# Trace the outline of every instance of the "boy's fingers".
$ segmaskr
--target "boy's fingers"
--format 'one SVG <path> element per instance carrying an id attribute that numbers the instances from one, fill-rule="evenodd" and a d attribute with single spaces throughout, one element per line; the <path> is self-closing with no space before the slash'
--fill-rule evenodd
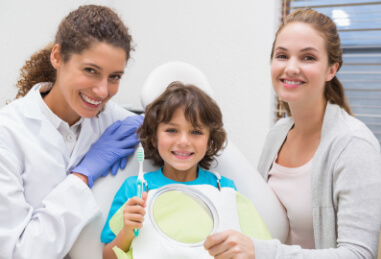
<path id="1" fill-rule="evenodd" d="M 139 198 L 135 196 L 135 197 L 130 198 L 127 202 L 128 207 L 129 206 L 138 205 L 144 207 L 145 207 L 145 203 L 146 203 L 144 199 L 143 198 Z"/>
<path id="2" fill-rule="evenodd" d="M 142 198 L 144 201 L 145 202 L 146 202 L 148 195 L 148 193 L 147 192 L 143 192 L 142 197 Z"/>

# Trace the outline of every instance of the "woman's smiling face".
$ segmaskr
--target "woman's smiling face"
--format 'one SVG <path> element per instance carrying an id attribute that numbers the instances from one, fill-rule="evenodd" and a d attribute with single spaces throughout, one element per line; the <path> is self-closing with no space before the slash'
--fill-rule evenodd
<path id="1" fill-rule="evenodd" d="M 124 50 L 106 43 L 99 42 L 94 44 L 88 49 L 79 54 L 73 54 L 67 62 L 63 62 L 59 52 L 61 48 L 57 44 L 52 51 L 51 59 L 53 65 L 57 71 L 57 79 L 51 92 L 48 96 L 55 102 L 51 105 L 48 105 L 54 113 L 64 120 L 71 124 L 76 121 L 81 117 L 90 118 L 96 116 L 108 100 L 117 93 L 120 80 L 124 72 L 126 61 L 126 54 Z"/>
<path id="2" fill-rule="evenodd" d="M 329 65 L 325 38 L 311 26 L 305 23 L 299 22 L 292 22 L 284 27 L 277 36 L 274 48 L 274 54 L 272 58 L 271 69 L 272 82 L 275 91 L 282 100 L 287 102 L 291 107 L 299 104 L 303 105 L 307 103 L 321 103 L 324 99 L 324 92 L 325 82 L 331 80 L 335 74 L 337 69 L 337 64 Z"/>

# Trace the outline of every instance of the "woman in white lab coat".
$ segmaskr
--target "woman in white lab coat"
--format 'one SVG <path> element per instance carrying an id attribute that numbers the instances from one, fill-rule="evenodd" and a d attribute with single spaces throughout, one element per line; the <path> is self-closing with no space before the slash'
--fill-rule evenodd
<path id="1" fill-rule="evenodd" d="M 22 69 L 21 78 L 18 84 L 19 90 L 16 100 L 0 110 L 0 258 L 63 258 L 68 252 L 82 229 L 100 212 L 90 189 L 98 177 L 107 175 L 110 170 L 114 175 L 119 167 L 123 168 L 134 147 L 138 142 L 135 132 L 142 122 L 142 116 L 135 116 L 108 100 L 118 92 L 119 82 L 130 54 L 131 37 L 127 28 L 116 14 L 107 7 L 90 5 L 83 6 L 72 12 L 62 21 L 56 34 L 55 43 L 32 56 Z"/>

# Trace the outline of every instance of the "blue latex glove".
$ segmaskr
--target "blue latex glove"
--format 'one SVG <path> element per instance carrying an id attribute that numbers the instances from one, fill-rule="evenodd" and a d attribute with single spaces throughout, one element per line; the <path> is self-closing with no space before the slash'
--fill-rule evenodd
<path id="1" fill-rule="evenodd" d="M 123 158 L 119 160 L 113 165 L 112 165 L 111 169 L 111 173 L 112 175 L 116 175 L 117 171 L 118 173 L 119 168 L 124 169 L 127 163 L 128 157 L 124 157 L 126 158 Z M 105 172 L 102 176 L 103 177 L 107 176 L 109 172 Z M 123 165 L 124 163 L 124 167 Z"/>
<path id="2" fill-rule="evenodd" d="M 82 174 L 88 177 L 88 184 L 90 188 L 93 186 L 94 181 L 102 175 L 107 174 L 114 164 L 118 164 L 118 168 L 123 159 L 125 159 L 134 152 L 134 148 L 139 142 L 136 133 L 136 131 L 140 126 L 143 120 L 143 116 L 130 116 L 122 121 L 117 121 L 107 128 L 103 134 L 92 146 L 79 165 L 71 171 Z"/>
<path id="3" fill-rule="evenodd" d="M 116 175 L 120 167 L 122 170 L 126 167 L 128 160 L 128 156 L 126 156 L 117 161 L 114 165 L 112 165 L 111 169 L 111 173 L 112 175 Z M 109 172 L 109 170 L 108 170 L 101 176 L 103 177 L 107 176 Z M 131 136 L 135 138 L 136 138 L 136 135 Z"/>
<path id="4" fill-rule="evenodd" d="M 119 168 L 123 170 L 126 166 L 128 161 L 128 156 L 125 157 L 116 162 L 111 168 L 111 173 L 112 175 L 116 175 L 117 171 L 118 173 Z"/>
<path id="5" fill-rule="evenodd" d="M 130 116 L 128 117 L 122 121 L 122 125 L 120 125 L 127 128 L 128 129 L 130 127 L 135 127 L 139 128 L 143 122 L 144 118 L 143 116 Z M 114 164 L 111 167 L 111 173 L 112 175 L 116 175 L 119 169 L 119 168 L 123 170 L 126 166 L 128 161 L 128 156 L 125 156 L 119 160 Z M 109 172 L 110 171 L 107 171 L 101 176 L 106 177 Z"/>

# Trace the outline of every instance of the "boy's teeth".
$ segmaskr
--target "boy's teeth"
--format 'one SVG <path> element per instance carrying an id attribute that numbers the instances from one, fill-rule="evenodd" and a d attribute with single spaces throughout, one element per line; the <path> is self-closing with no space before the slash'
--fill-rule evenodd
<path id="1" fill-rule="evenodd" d="M 103 101 L 97 101 L 93 100 L 82 94 L 80 94 L 83 99 L 87 102 L 94 105 L 98 105 Z"/>
<path id="2" fill-rule="evenodd" d="M 184 153 L 172 152 L 176 155 L 181 156 L 188 156 L 192 153 Z"/>
<path id="3" fill-rule="evenodd" d="M 285 83 L 293 85 L 301 85 L 302 83 L 302 81 L 295 81 L 283 80 Z"/>

